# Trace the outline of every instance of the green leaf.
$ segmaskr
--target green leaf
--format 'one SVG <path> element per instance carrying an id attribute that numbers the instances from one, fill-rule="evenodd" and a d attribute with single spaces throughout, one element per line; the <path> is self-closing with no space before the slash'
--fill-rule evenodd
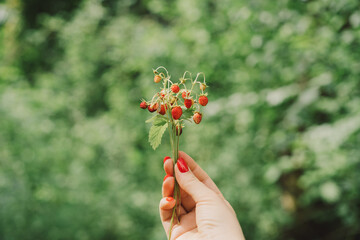
<path id="1" fill-rule="evenodd" d="M 181 119 L 187 119 L 192 117 L 194 113 L 194 108 L 192 107 L 188 109 L 187 108 L 184 112 L 183 110 L 183 113 L 181 117 Z"/>
<path id="2" fill-rule="evenodd" d="M 165 131 L 168 126 L 168 122 L 167 118 L 161 115 L 158 114 L 147 120 L 145 121 L 148 123 L 152 122 L 152 127 L 150 128 L 149 135 L 149 140 L 150 144 L 154 150 L 161 144 L 161 140 L 163 135 Z"/>
<path id="3" fill-rule="evenodd" d="M 168 120 L 164 117 L 162 116 L 157 118 L 153 121 L 153 125 L 156 126 L 162 126 L 168 122 Z"/>
<path id="4" fill-rule="evenodd" d="M 150 118 L 145 121 L 146 123 L 150 123 L 153 122 L 158 115 L 156 115 Z"/>
<path id="5" fill-rule="evenodd" d="M 149 140 L 150 144 L 154 150 L 161 144 L 161 141 L 162 137 L 168 126 L 168 124 L 166 121 L 165 124 L 161 125 L 154 125 L 150 128 L 149 135 Z"/>
<path id="6" fill-rule="evenodd" d="M 162 119 L 166 121 L 164 122 L 167 122 L 167 118 L 161 115 L 157 114 L 151 118 L 146 120 L 145 122 L 148 123 L 155 122 L 159 122 L 161 118 Z"/>

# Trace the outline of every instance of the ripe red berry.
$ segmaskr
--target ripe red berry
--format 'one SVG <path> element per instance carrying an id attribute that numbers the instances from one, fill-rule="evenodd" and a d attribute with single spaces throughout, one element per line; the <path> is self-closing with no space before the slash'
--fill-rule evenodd
<path id="1" fill-rule="evenodd" d="M 179 86 L 177 84 L 173 84 L 171 87 L 171 89 L 174 93 L 178 93 L 180 90 Z"/>
<path id="2" fill-rule="evenodd" d="M 193 119 L 196 124 L 199 124 L 201 122 L 202 118 L 202 114 L 198 112 L 195 112 L 194 116 L 193 114 Z"/>
<path id="3" fill-rule="evenodd" d="M 155 83 L 159 83 L 161 80 L 162 79 L 160 75 L 155 75 L 154 80 Z"/>
<path id="4" fill-rule="evenodd" d="M 181 117 L 182 113 L 182 108 L 180 106 L 176 106 L 174 107 L 173 107 L 171 112 L 172 114 L 173 119 L 177 120 L 178 119 Z"/>
<path id="5" fill-rule="evenodd" d="M 148 107 L 147 103 L 144 101 L 140 103 L 140 108 L 145 109 Z"/>
<path id="6" fill-rule="evenodd" d="M 152 112 L 156 111 L 158 107 L 158 103 L 156 103 L 152 105 L 148 105 L 148 109 L 151 113 Z"/>
<path id="7" fill-rule="evenodd" d="M 198 101 L 200 105 L 205 106 L 206 106 L 208 102 L 208 98 L 204 95 L 203 95 L 201 96 L 200 96 Z"/>
<path id="8" fill-rule="evenodd" d="M 154 111 L 153 106 L 149 105 L 148 104 L 148 108 L 149 112 L 154 112 L 155 110 Z"/>
<path id="9" fill-rule="evenodd" d="M 161 105 L 160 109 L 159 114 L 164 115 L 165 115 L 167 107 L 165 105 Z"/>
<path id="10" fill-rule="evenodd" d="M 183 91 L 182 94 L 182 98 L 184 99 L 190 96 L 190 92 L 186 91 Z"/>
<path id="11" fill-rule="evenodd" d="M 194 100 L 193 102 L 193 99 L 187 99 L 189 98 L 185 99 L 184 100 L 184 104 L 186 108 L 190 108 L 193 104 Z"/>
<path id="12" fill-rule="evenodd" d="M 181 125 L 179 129 L 179 126 L 176 126 L 176 135 L 179 136 L 182 134 L 182 127 Z"/>

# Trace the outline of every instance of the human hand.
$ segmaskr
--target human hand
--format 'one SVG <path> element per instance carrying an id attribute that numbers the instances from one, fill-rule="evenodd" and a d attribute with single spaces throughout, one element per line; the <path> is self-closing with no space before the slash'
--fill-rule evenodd
<path id="1" fill-rule="evenodd" d="M 171 231 L 171 240 L 190 240 L 195 239 L 199 240 L 203 239 L 210 240 L 241 240 L 245 239 L 235 213 L 231 206 L 211 179 L 197 164 L 192 158 L 185 153 L 180 151 L 179 154 L 179 159 L 175 167 L 175 175 L 180 187 L 181 199 L 180 213 L 177 220 L 175 217 Z M 164 168 L 167 175 L 165 176 L 162 188 L 162 193 L 163 197 L 159 203 L 161 221 L 168 237 L 171 223 L 172 210 L 175 205 L 175 201 L 172 197 L 174 189 L 174 171 L 172 159 L 167 159 L 164 163 Z"/>

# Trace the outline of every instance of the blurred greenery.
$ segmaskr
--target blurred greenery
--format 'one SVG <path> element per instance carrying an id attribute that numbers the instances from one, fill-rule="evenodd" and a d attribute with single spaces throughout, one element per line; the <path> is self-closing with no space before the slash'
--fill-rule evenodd
<path id="1" fill-rule="evenodd" d="M 162 146 L 154 152 L 147 141 L 148 126 L 144 122 L 151 115 L 139 108 L 140 98 L 149 98 L 157 90 L 152 80 L 152 68 L 162 65 L 167 67 L 173 77 L 178 79 L 184 71 L 205 72 L 209 88 L 209 103 L 200 126 L 186 125 L 179 147 L 194 157 L 214 180 L 235 209 L 246 237 L 252 239 L 360 239 L 360 2 L 356 0 L 282 0 L 274 1 L 252 0 L 195 1 L 187 0 L 121 0 L 1 0 L 0 5 L 0 161 L 0 240 L 50 239 L 54 240 L 71 239 L 79 240 L 102 239 L 166 239 L 157 211 L 163 177 L 162 158 L 170 153 L 169 139 L 165 137 Z"/>

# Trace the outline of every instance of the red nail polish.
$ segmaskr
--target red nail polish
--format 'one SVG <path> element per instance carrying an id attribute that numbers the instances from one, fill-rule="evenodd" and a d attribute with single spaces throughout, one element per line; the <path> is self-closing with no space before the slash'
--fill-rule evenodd
<path id="1" fill-rule="evenodd" d="M 174 200 L 173 197 L 168 197 L 167 196 L 166 201 L 170 202 L 170 201 Z"/>
<path id="2" fill-rule="evenodd" d="M 168 156 L 166 156 L 163 161 L 164 164 L 166 160 L 171 158 Z"/>
<path id="3" fill-rule="evenodd" d="M 172 175 L 168 175 L 168 174 L 164 177 L 163 181 L 165 181 L 167 178 L 171 176 Z"/>
<path id="4" fill-rule="evenodd" d="M 177 162 L 178 170 L 179 168 L 180 172 L 184 173 L 188 171 L 189 170 L 187 165 L 184 159 L 183 158 L 179 158 Z"/>

